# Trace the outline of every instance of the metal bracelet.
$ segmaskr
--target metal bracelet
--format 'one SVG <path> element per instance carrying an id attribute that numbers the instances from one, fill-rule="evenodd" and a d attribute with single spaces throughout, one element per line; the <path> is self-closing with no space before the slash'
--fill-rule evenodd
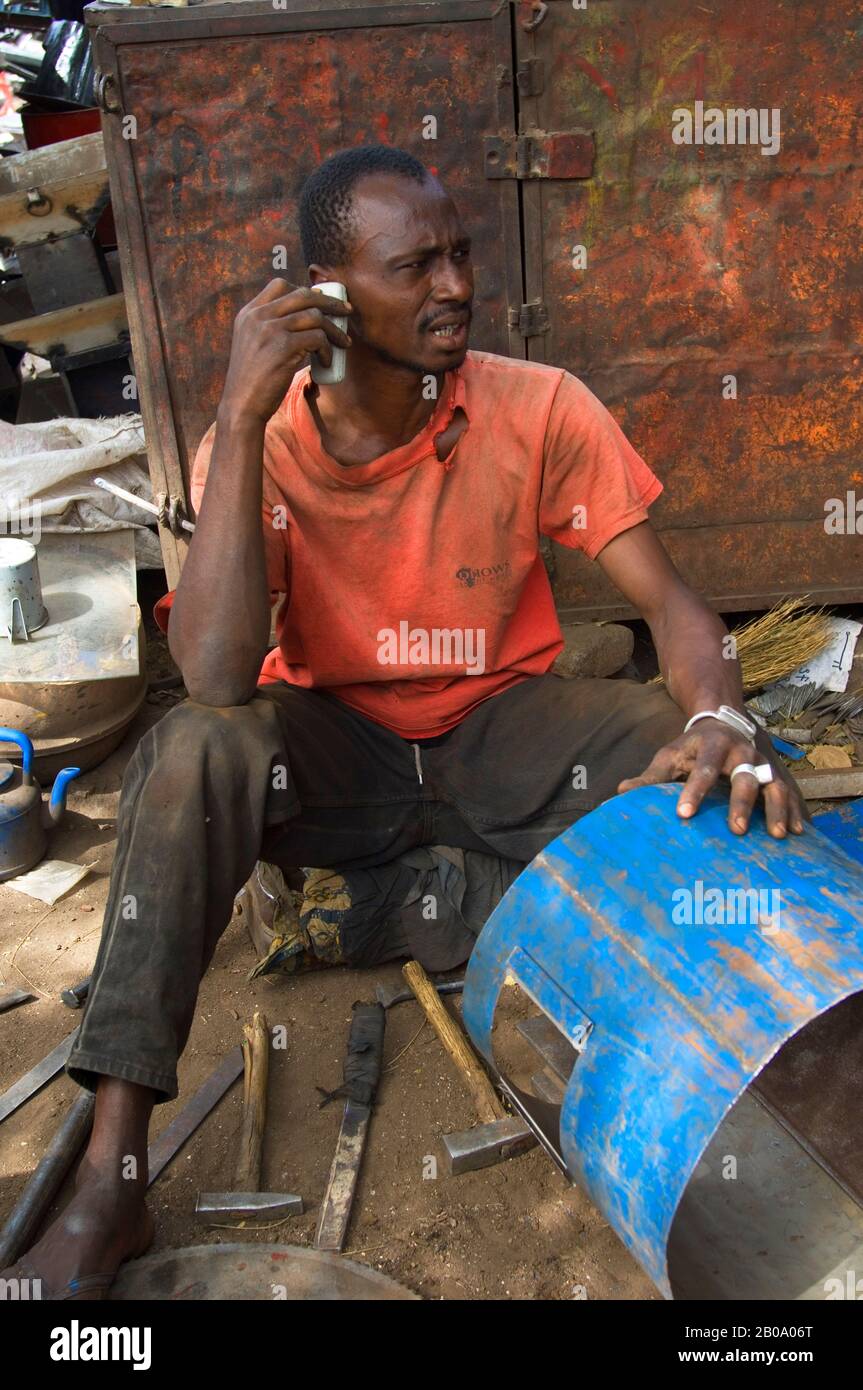
<path id="1" fill-rule="evenodd" d="M 753 722 L 729 706 L 721 704 L 718 710 L 706 710 L 698 712 L 689 719 L 685 725 L 684 732 L 688 732 L 697 721 L 706 718 L 712 718 L 724 723 L 753 743 L 758 729 Z"/>

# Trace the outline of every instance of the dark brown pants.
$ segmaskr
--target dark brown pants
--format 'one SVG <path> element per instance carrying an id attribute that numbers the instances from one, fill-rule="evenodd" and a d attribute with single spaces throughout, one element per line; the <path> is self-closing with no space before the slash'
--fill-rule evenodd
<path id="1" fill-rule="evenodd" d="M 424 844 L 479 850 L 527 862 L 572 823 L 615 793 L 619 780 L 640 773 L 658 748 L 682 732 L 683 715 L 664 690 L 625 680 L 567 679 L 550 675 L 526 680 L 477 707 L 450 735 L 416 746 L 348 709 L 332 696 L 279 683 L 262 687 L 247 705 L 219 710 L 186 700 L 143 736 L 124 776 L 118 823 L 118 839 L 98 956 L 81 1029 L 66 1069 L 80 1084 L 94 1089 L 100 1074 L 151 1086 L 164 1101 L 177 1095 L 176 1065 L 189 1034 L 200 980 L 231 917 L 233 901 L 259 858 L 290 868 L 304 866 L 362 867 L 381 864 Z"/>

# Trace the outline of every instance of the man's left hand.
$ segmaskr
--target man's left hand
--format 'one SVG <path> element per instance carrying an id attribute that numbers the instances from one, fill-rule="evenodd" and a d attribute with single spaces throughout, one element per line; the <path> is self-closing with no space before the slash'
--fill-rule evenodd
<path id="1" fill-rule="evenodd" d="M 737 834 L 744 834 L 749 826 L 753 809 L 762 790 L 764 795 L 766 823 L 770 834 L 778 838 L 785 837 L 789 828 L 795 834 L 802 833 L 806 816 L 805 805 L 790 775 L 774 755 L 762 752 L 720 720 L 703 719 L 691 730 L 660 749 L 640 776 L 622 781 L 617 788 L 619 794 L 640 786 L 687 779 L 677 805 L 678 814 L 685 818 L 693 817 L 704 798 L 722 775 L 728 777 L 742 762 L 756 765 L 769 762 L 775 779 L 763 786 L 749 773 L 741 773 L 731 781 L 728 821 L 730 829 Z"/>

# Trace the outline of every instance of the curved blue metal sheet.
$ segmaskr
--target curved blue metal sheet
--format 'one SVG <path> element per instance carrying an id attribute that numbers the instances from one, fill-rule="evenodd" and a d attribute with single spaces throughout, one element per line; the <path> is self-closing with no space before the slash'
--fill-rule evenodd
<path id="1" fill-rule="evenodd" d="M 568 1083 L 561 1116 L 561 1150 L 573 1181 L 582 1186 L 666 1296 L 671 1296 L 665 1253 L 675 1210 L 700 1156 L 730 1106 L 785 1041 L 830 1006 L 863 988 L 863 868 L 811 825 L 802 836 L 778 841 L 768 834 L 759 810 L 746 837 L 732 835 L 727 824 L 727 798 L 711 795 L 691 822 L 676 815 L 679 784 L 631 790 L 603 804 L 548 846 L 516 880 L 482 931 L 467 970 L 463 1014 L 472 1039 L 494 1068 L 492 1025 L 498 994 L 507 975 L 515 976 L 581 1052 Z M 760 923 L 752 910 L 757 906 L 768 909 Z M 749 888 L 765 897 L 740 897 Z"/>

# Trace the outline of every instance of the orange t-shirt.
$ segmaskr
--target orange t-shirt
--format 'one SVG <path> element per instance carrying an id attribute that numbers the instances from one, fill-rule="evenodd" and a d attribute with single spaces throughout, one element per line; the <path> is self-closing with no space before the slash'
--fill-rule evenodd
<path id="1" fill-rule="evenodd" d="M 540 532 L 593 558 L 615 535 L 642 521 L 663 486 L 626 439 L 613 417 L 583 383 L 562 369 L 471 350 L 460 368 L 446 374 L 444 390 L 428 423 L 411 441 L 366 464 L 344 468 L 325 452 L 306 397 L 310 369 L 298 373 L 265 431 L 263 530 L 271 600 L 283 596 L 277 620 L 278 643 L 261 668 L 260 683 L 282 680 L 303 687 L 325 688 L 349 706 L 408 740 L 434 736 L 454 727 L 478 704 L 523 679 L 547 672 L 563 645 L 552 593 L 539 548 Z M 215 434 L 215 421 L 200 442 L 191 475 L 191 502 L 199 510 Z M 439 462 L 434 442 L 460 405 L 469 422 L 447 458 Z"/>

